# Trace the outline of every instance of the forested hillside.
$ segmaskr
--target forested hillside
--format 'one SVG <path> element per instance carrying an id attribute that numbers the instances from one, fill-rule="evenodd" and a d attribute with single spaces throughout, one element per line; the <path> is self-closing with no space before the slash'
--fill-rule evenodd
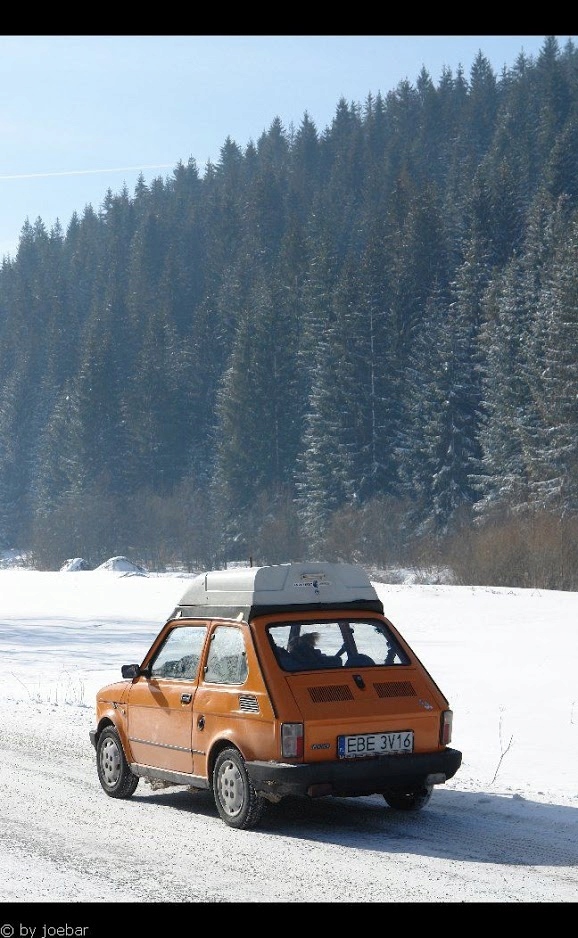
<path id="1" fill-rule="evenodd" d="M 249 558 L 258 563 L 314 558 L 352 560 L 382 567 L 392 562 L 448 562 L 471 581 L 578 589 L 578 51 L 548 36 L 537 59 L 523 56 L 497 76 L 481 51 L 467 74 L 445 70 L 436 85 L 426 70 L 384 95 L 369 92 L 364 103 L 338 101 L 331 126 L 318 129 L 305 112 L 299 127 L 285 128 L 277 117 L 257 142 L 224 141 L 218 162 L 200 169 L 193 160 L 176 165 L 171 175 L 104 198 L 74 215 L 65 230 L 25 220 L 16 257 L 4 259 L 0 273 L 0 547 L 27 547 L 38 566 L 54 570 L 70 555 L 97 562 L 122 552 L 151 565 L 183 563 L 191 568 Z"/>

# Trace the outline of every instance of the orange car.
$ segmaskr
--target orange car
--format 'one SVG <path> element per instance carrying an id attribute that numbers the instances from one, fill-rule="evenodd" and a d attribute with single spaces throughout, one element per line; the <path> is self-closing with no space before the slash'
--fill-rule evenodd
<path id="1" fill-rule="evenodd" d="M 429 800 L 434 787 L 453 777 L 461 765 L 462 753 L 450 747 L 453 714 L 442 692 L 399 632 L 385 616 L 383 606 L 365 571 L 354 564 L 295 563 L 207 572 L 194 578 L 142 661 L 122 667 L 123 681 L 101 688 L 96 697 L 96 728 L 90 731 L 101 786 L 111 798 L 129 798 L 143 777 L 153 783 L 212 790 L 219 816 L 232 828 L 256 827 L 268 802 L 278 802 L 290 794 L 307 797 L 382 795 L 389 807 L 409 812 L 423 808 Z"/>

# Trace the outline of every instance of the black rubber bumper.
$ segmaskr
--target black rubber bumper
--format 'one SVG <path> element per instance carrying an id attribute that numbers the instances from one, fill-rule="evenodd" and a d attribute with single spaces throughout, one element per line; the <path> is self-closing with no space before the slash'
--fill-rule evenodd
<path id="1" fill-rule="evenodd" d="M 346 797 L 381 793 L 390 788 L 410 789 L 416 786 L 442 784 L 456 774 L 462 762 L 462 753 L 456 749 L 447 748 L 441 752 L 378 756 L 374 758 L 300 764 L 275 763 L 256 761 L 247 763 L 246 767 L 254 788 L 258 791 L 281 797 L 292 795 L 316 797 L 331 795 Z"/>

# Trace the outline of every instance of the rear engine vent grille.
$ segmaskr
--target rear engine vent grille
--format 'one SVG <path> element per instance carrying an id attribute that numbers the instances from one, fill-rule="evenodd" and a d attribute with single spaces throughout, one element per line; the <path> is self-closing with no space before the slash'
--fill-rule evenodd
<path id="1" fill-rule="evenodd" d="M 320 703 L 349 700 L 353 700 L 353 696 L 348 686 L 344 685 L 329 685 L 331 686 L 309 687 L 309 693 L 311 698 L 314 703 Z"/>
<path id="2" fill-rule="evenodd" d="M 247 712 L 259 712 L 259 704 L 257 698 L 251 695 L 239 695 L 239 706 L 240 710 Z"/>
<path id="3" fill-rule="evenodd" d="M 374 688 L 378 696 L 382 698 L 399 697 L 407 697 L 416 696 L 416 693 L 410 681 L 400 681 L 398 682 L 375 683 Z"/>

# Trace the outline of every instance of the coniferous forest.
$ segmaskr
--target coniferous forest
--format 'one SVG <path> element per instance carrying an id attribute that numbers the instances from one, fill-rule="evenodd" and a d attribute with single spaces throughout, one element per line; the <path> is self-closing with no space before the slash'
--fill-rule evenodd
<path id="1" fill-rule="evenodd" d="M 382 568 L 390 564 L 450 565 L 465 582 L 578 590 L 578 50 L 547 36 L 537 58 L 523 56 L 497 76 L 480 50 L 468 74 L 445 70 L 436 84 L 425 69 L 386 94 L 369 94 L 363 103 L 338 100 L 330 127 L 317 128 L 305 112 L 299 127 L 285 128 L 277 117 L 259 139 L 242 146 L 227 137 L 214 164 L 179 163 L 169 176 L 113 194 L 73 215 L 66 229 L 24 221 L 16 258 L 4 258 L 0 272 L 0 547 L 27 548 L 38 568 L 58 569 L 66 557 L 81 556 L 96 565 L 112 554 L 127 554 L 159 570 L 173 563 L 196 569 L 237 560 L 271 563 L 308 558 L 353 561 Z"/>

